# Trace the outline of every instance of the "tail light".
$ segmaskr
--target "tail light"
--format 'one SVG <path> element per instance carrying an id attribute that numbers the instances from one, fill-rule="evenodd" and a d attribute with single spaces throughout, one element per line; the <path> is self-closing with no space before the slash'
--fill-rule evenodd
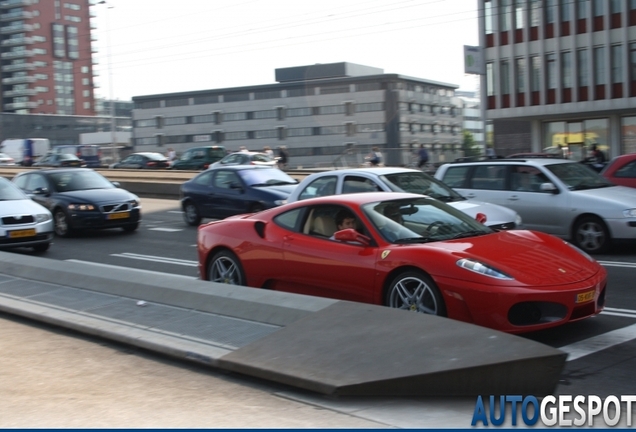
<path id="1" fill-rule="evenodd" d="M 156 162 L 150 161 L 149 161 L 145 164 L 149 167 L 155 166 L 156 164 Z"/>

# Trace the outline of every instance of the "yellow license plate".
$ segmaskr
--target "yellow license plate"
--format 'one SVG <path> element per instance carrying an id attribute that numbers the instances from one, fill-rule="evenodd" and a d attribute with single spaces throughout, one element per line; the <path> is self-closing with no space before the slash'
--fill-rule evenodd
<path id="1" fill-rule="evenodd" d="M 26 230 L 21 230 L 9 231 L 8 236 L 10 238 L 16 238 L 29 237 L 36 236 L 36 229 L 24 229 Z"/>
<path id="2" fill-rule="evenodd" d="M 576 299 L 576 303 L 581 303 L 593 300 L 594 298 L 595 290 L 593 290 L 586 292 L 578 294 L 577 293 Z"/>
<path id="3" fill-rule="evenodd" d="M 123 212 L 119 213 L 114 213 L 108 214 L 107 218 L 110 220 L 117 219 L 125 219 L 130 217 L 130 216 L 129 212 Z"/>

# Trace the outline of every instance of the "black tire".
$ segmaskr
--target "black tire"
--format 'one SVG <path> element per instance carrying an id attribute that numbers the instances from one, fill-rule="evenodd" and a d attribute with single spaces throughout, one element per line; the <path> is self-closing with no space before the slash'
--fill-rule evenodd
<path id="1" fill-rule="evenodd" d="M 46 252 L 49 248 L 50 247 L 50 243 L 43 243 L 33 246 L 33 248 L 34 252 L 38 253 L 42 253 Z"/>
<path id="2" fill-rule="evenodd" d="M 240 285 L 244 286 L 246 283 L 246 279 L 239 259 L 235 254 L 228 250 L 222 250 L 224 251 L 217 252 L 209 262 L 207 272 L 207 280 L 214 282 L 236 285 Z"/>
<path id="3" fill-rule="evenodd" d="M 125 231 L 124 232 L 130 233 L 133 232 L 137 230 L 139 226 L 139 222 L 137 222 L 137 223 L 129 225 L 124 226 L 121 228 Z"/>
<path id="4" fill-rule="evenodd" d="M 445 317 L 447 313 L 444 301 L 438 288 L 431 278 L 423 272 L 414 270 L 409 270 L 398 274 L 391 282 L 387 290 L 385 300 L 385 305 L 389 307 L 410 311 L 430 314 Z"/>
<path id="5" fill-rule="evenodd" d="M 572 237 L 573 243 L 582 250 L 588 253 L 606 253 L 611 244 L 611 239 L 609 231 L 604 222 L 599 218 L 595 216 L 586 216 L 577 220 L 573 228 Z"/>
<path id="6" fill-rule="evenodd" d="M 188 225 L 193 226 L 198 226 L 202 219 L 200 213 L 197 208 L 195 204 L 189 201 L 184 204 L 183 209 L 183 214 L 184 220 Z"/>
<path id="7" fill-rule="evenodd" d="M 72 234 L 72 228 L 69 222 L 68 216 L 66 214 L 62 209 L 58 209 L 54 211 L 53 220 L 54 218 L 54 226 L 55 234 L 60 237 L 70 237 Z"/>

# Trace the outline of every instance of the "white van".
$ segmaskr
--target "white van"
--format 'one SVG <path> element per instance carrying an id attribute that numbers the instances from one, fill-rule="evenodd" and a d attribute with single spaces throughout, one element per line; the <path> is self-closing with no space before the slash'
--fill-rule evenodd
<path id="1" fill-rule="evenodd" d="M 29 138 L 25 139 L 9 139 L 5 140 L 0 143 L 0 152 L 4 153 L 13 158 L 17 165 L 29 166 L 51 150 L 50 141 L 45 138 Z"/>

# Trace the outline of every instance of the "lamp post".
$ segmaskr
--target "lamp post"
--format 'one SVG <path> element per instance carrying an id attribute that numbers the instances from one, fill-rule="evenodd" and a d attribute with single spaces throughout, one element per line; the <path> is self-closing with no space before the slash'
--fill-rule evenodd
<path id="1" fill-rule="evenodd" d="M 119 162 L 119 157 L 117 149 L 116 127 L 115 114 L 115 110 L 113 84 L 112 64 L 111 55 L 110 33 L 109 24 L 109 14 L 107 10 L 105 19 L 106 25 L 106 30 L 107 36 L 106 40 L 107 44 L 107 61 L 108 65 L 109 87 L 110 111 L 111 144 L 113 155 L 113 162 Z M 96 3 L 106 5 L 108 10 L 114 8 L 108 4 L 105 0 L 103 0 Z"/>

